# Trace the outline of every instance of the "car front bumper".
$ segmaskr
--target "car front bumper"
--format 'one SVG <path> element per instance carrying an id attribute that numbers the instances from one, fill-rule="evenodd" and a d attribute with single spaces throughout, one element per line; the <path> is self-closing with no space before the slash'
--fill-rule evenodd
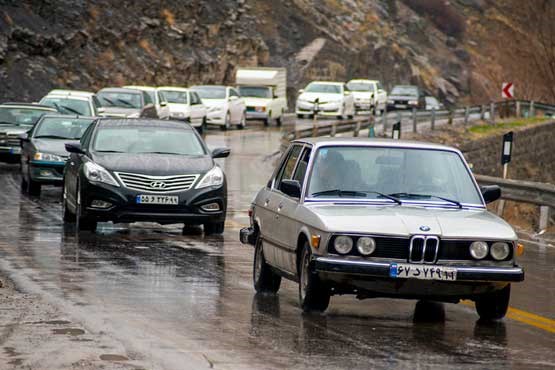
<path id="1" fill-rule="evenodd" d="M 227 190 L 225 186 L 196 189 L 195 188 L 180 192 L 163 194 L 157 194 L 138 191 L 124 187 L 114 187 L 109 185 L 93 183 L 84 181 L 82 194 L 86 215 L 100 221 L 127 222 L 135 222 L 139 221 L 152 222 L 163 224 L 179 223 L 194 224 L 202 224 L 208 222 L 221 222 L 225 221 L 227 205 Z M 178 196 L 179 200 L 177 205 L 138 204 L 136 200 L 138 195 L 144 194 Z M 104 209 L 92 207 L 93 199 L 108 202 L 112 205 Z M 200 207 L 211 203 L 216 203 L 220 206 L 218 211 L 205 211 Z"/>
<path id="2" fill-rule="evenodd" d="M 226 115 L 223 111 L 218 111 L 214 112 L 208 112 L 207 114 L 206 121 L 208 124 L 217 125 L 225 125 L 225 121 Z"/>
<path id="3" fill-rule="evenodd" d="M 44 184 L 61 185 L 63 182 L 63 171 L 65 162 L 38 161 L 32 160 L 29 164 L 29 172 L 31 180 Z"/>
<path id="4" fill-rule="evenodd" d="M 268 112 L 263 112 L 251 111 L 247 110 L 246 113 L 246 119 L 251 120 L 260 120 L 267 119 L 268 117 Z"/>
<path id="5" fill-rule="evenodd" d="M 316 257 L 313 261 L 314 270 L 318 273 L 333 274 L 356 275 L 364 277 L 392 279 L 390 281 L 398 281 L 403 279 L 391 277 L 390 273 L 391 263 L 384 262 L 364 261 L 352 260 L 330 257 Z M 457 277 L 456 282 L 519 282 L 524 280 L 524 270 L 520 267 L 468 266 L 448 266 L 456 268 L 457 272 Z"/>
<path id="6" fill-rule="evenodd" d="M 16 160 L 19 160 L 21 152 L 21 147 L 17 146 L 0 146 L 0 161 L 12 162 Z"/>

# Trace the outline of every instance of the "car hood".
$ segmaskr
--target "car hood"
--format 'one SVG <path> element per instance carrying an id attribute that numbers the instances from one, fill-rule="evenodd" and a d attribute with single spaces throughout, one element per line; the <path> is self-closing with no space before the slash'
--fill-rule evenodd
<path id="1" fill-rule="evenodd" d="M 135 108 L 110 107 L 104 107 L 104 111 L 103 115 L 106 116 L 113 116 L 117 117 L 128 116 L 132 114 L 134 114 L 141 113 L 141 109 Z"/>
<path id="2" fill-rule="evenodd" d="M 65 143 L 78 143 L 78 140 L 72 140 L 50 139 L 32 139 L 32 142 L 38 152 L 48 153 L 58 155 L 64 157 L 68 157 L 69 155 L 65 148 Z"/>
<path id="3" fill-rule="evenodd" d="M 169 111 L 172 113 L 187 113 L 191 110 L 190 109 L 188 104 L 176 103 L 168 103 L 167 106 L 169 107 Z"/>
<path id="4" fill-rule="evenodd" d="M 418 97 L 410 95 L 389 95 L 388 98 L 390 100 L 418 100 Z"/>
<path id="5" fill-rule="evenodd" d="M 205 106 L 210 107 L 222 107 L 225 105 L 226 101 L 225 99 L 202 99 L 202 102 Z"/>
<path id="6" fill-rule="evenodd" d="M 344 97 L 340 94 L 322 93 L 316 93 L 304 92 L 306 93 L 302 93 L 299 97 L 300 100 L 306 100 L 312 102 L 317 98 L 319 99 L 319 102 L 327 102 L 340 100 Z"/>
<path id="7" fill-rule="evenodd" d="M 32 127 L 33 126 L 25 126 L 13 125 L 3 124 L 5 125 L 0 125 L 0 133 L 10 135 L 18 135 L 25 132 L 29 131 Z"/>
<path id="8" fill-rule="evenodd" d="M 214 165 L 213 159 L 209 156 L 188 156 L 157 154 L 116 153 L 92 153 L 92 161 L 111 171 L 118 172 L 124 172 L 142 174 L 154 176 L 164 176 L 194 174 L 201 174 L 206 172 L 211 169 Z"/>
<path id="9" fill-rule="evenodd" d="M 245 105 L 250 106 L 264 107 L 268 105 L 268 104 L 273 99 L 267 98 L 266 98 L 246 97 L 243 97 L 244 101 L 245 101 Z"/>
<path id="10" fill-rule="evenodd" d="M 355 99 L 371 99 L 373 94 L 372 92 L 364 91 L 353 91 L 352 94 Z"/>
<path id="11" fill-rule="evenodd" d="M 474 209 L 435 208 L 418 206 L 402 205 L 373 205 L 367 204 L 355 205 L 327 204 L 308 204 L 306 208 L 316 216 L 324 230 L 336 232 L 366 233 L 384 235 L 409 236 L 416 234 L 428 234 L 437 235 L 443 238 L 455 238 L 484 240 L 493 239 L 516 240 L 517 236 L 511 226 L 501 219 L 486 210 Z M 428 227 L 430 231 L 424 232 L 420 227 Z"/>

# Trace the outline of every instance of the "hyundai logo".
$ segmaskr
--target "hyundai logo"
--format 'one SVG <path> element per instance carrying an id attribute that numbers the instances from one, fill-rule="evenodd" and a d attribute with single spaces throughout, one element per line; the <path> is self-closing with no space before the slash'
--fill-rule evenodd
<path id="1" fill-rule="evenodd" d="M 156 189 L 162 189 L 166 188 L 167 184 L 165 182 L 159 181 L 154 181 L 149 184 L 150 189 L 151 188 Z"/>
<path id="2" fill-rule="evenodd" d="M 420 230 L 425 232 L 430 231 L 430 227 L 428 226 L 422 225 L 424 226 L 420 226 L 419 230 L 420 228 Z"/>

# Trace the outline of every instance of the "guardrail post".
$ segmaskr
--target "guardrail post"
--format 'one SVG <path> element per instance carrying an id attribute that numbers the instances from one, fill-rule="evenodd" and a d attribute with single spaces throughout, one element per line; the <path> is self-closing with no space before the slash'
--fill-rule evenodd
<path id="1" fill-rule="evenodd" d="M 530 104 L 530 117 L 535 117 L 535 106 L 534 101 L 531 101 Z"/>
<path id="2" fill-rule="evenodd" d="M 519 118 L 521 117 L 521 107 L 520 102 L 518 99 L 516 102 L 516 117 Z"/>
<path id="3" fill-rule="evenodd" d="M 395 121 L 400 122 L 400 125 L 402 125 L 402 115 L 400 111 L 397 111 L 397 120 Z"/>
<path id="4" fill-rule="evenodd" d="M 434 130 L 435 128 L 435 122 L 436 112 L 435 108 L 432 108 L 431 117 L 431 130 Z"/>
<path id="5" fill-rule="evenodd" d="M 332 125 L 330 135 L 331 137 L 335 137 L 337 132 L 337 128 L 336 123 L 332 123 Z"/>
<path id="6" fill-rule="evenodd" d="M 387 108 L 387 103 L 386 106 L 382 115 L 383 130 L 383 134 L 385 135 L 387 131 L 387 123 L 388 125 L 387 119 L 388 115 Z"/>
<path id="7" fill-rule="evenodd" d="M 483 105 L 480 105 L 480 119 L 483 120 L 485 119 L 485 115 L 486 109 L 485 105 L 481 104 Z"/>
<path id="8" fill-rule="evenodd" d="M 464 125 L 466 126 L 468 124 L 469 118 L 469 107 L 467 106 L 465 107 L 464 118 Z"/>
<path id="9" fill-rule="evenodd" d="M 492 124 L 495 123 L 495 103 L 491 102 L 493 103 L 490 103 L 490 120 Z"/>
<path id="10" fill-rule="evenodd" d="M 448 122 L 446 122 L 450 125 L 454 124 L 453 123 L 454 110 L 453 112 L 453 110 L 449 110 L 448 117 Z"/>
<path id="11" fill-rule="evenodd" d="M 360 121 L 356 121 L 355 129 L 354 130 L 353 137 L 357 137 L 359 136 L 360 128 Z"/>
<path id="12" fill-rule="evenodd" d="M 548 227 L 549 219 L 550 207 L 548 206 L 540 206 L 539 228 L 539 231 L 544 230 Z"/>
<path id="13" fill-rule="evenodd" d="M 312 136 L 315 137 L 319 136 L 318 135 L 318 126 L 316 121 L 314 121 L 313 124 Z"/>
<path id="14" fill-rule="evenodd" d="M 413 107 L 412 112 L 413 128 L 413 132 L 416 133 L 417 131 L 417 114 L 416 109 L 417 108 Z"/>

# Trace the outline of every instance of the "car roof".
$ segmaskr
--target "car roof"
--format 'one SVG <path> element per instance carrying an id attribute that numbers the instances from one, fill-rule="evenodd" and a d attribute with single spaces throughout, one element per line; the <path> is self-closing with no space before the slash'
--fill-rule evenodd
<path id="1" fill-rule="evenodd" d="M 58 89 L 54 89 L 49 92 L 46 96 L 55 95 L 65 95 L 83 97 L 87 97 L 87 98 L 91 97 L 95 95 L 95 93 L 93 92 L 78 90 L 70 90 Z"/>
<path id="2" fill-rule="evenodd" d="M 150 86 L 129 85 L 126 85 L 122 88 L 135 89 L 145 91 L 155 91 L 156 89 L 156 87 Z"/>
<path id="3" fill-rule="evenodd" d="M 89 101 L 92 95 L 90 96 L 79 95 L 61 94 L 49 94 L 45 96 L 40 100 L 53 98 L 55 99 L 59 98 L 61 99 L 72 100 Z"/>
<path id="4" fill-rule="evenodd" d="M 38 104 L 30 103 L 29 103 L 8 102 L 0 104 L 0 107 L 19 108 L 34 108 L 52 111 L 57 112 L 58 111 L 54 108 L 50 106 Z"/>
<path id="5" fill-rule="evenodd" d="M 160 86 L 162 87 L 157 87 L 157 90 L 177 91 L 186 92 L 190 90 L 187 88 L 171 86 Z"/>
<path id="6" fill-rule="evenodd" d="M 133 93 L 142 94 L 142 91 L 139 89 L 126 88 L 118 87 L 108 87 L 100 90 L 97 92 L 114 92 L 129 93 Z"/>
<path id="7" fill-rule="evenodd" d="M 414 85 L 394 85 L 393 88 L 399 87 L 408 88 L 413 88 L 418 89 L 418 86 Z"/>
<path id="8" fill-rule="evenodd" d="M 195 85 L 190 87 L 191 89 L 198 88 L 226 88 L 230 86 L 220 85 Z"/>
<path id="9" fill-rule="evenodd" d="M 416 141 L 379 138 L 369 138 L 337 137 L 319 137 L 317 138 L 307 138 L 294 140 L 293 143 L 305 143 L 310 144 L 316 147 L 329 146 L 358 146 L 404 148 L 440 150 L 458 152 L 460 151 L 455 148 L 439 144 Z"/>
<path id="10" fill-rule="evenodd" d="M 162 120 L 158 119 L 138 118 L 113 118 L 107 117 L 98 119 L 98 125 L 105 126 L 143 126 L 163 128 L 180 128 L 188 130 L 193 130 L 192 126 L 181 121 Z"/>
<path id="11" fill-rule="evenodd" d="M 380 81 L 378 80 L 362 79 L 352 79 L 348 81 L 348 83 L 352 82 L 369 83 L 376 83 Z"/>
<path id="12" fill-rule="evenodd" d="M 341 85 L 345 84 L 343 82 L 331 81 L 312 81 L 308 84 L 318 83 L 318 84 L 335 85 Z"/>

